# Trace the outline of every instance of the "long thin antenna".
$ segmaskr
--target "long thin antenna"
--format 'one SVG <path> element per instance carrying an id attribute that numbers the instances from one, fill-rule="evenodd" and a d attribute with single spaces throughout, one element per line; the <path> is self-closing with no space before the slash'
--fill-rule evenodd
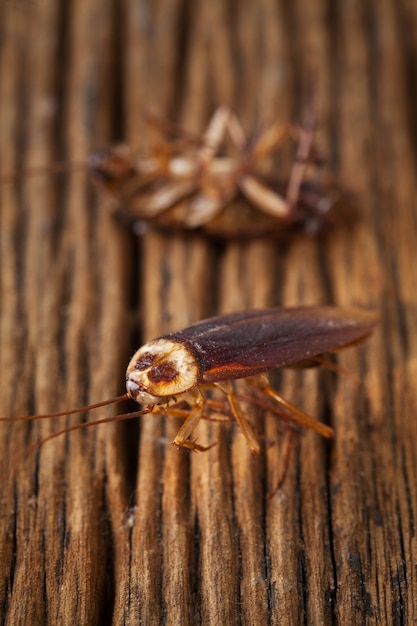
<path id="1" fill-rule="evenodd" d="M 31 421 L 39 419 L 44 419 L 57 417 L 75 414 L 84 412 L 105 406 L 117 403 L 127 399 L 130 397 L 126 392 L 124 394 L 112 399 L 93 404 L 88 405 L 74 409 L 53 413 L 27 416 L 5 417 L 0 417 L 0 422 L 9 421 Z"/>
<path id="2" fill-rule="evenodd" d="M 114 416 L 74 425 L 52 433 L 27 447 L 22 453 L 15 458 L 13 462 L 0 477 L 0 484 L 5 482 L 18 465 L 31 453 L 38 449 L 46 443 L 64 434 L 89 427 L 107 423 L 135 418 L 152 412 L 154 405 L 149 405 L 143 410 L 129 413 L 121 414 Z M 108 401 L 94 406 L 95 407 L 112 403 Z M 74 410 L 68 413 L 58 414 L 56 415 L 64 415 L 76 412 Z M 121 396 L 115 400 L 117 401 L 123 399 L 127 394 L 125 396 Z M 37 416 L 41 418 L 45 416 Z"/>
<path id="3" fill-rule="evenodd" d="M 87 171 L 87 162 L 67 162 L 63 161 L 41 166 L 35 166 L 23 169 L 17 172 L 13 172 L 0 176 L 0 184 L 6 184 L 23 178 L 35 176 L 54 174 L 65 172 L 70 173 L 80 171 Z"/>

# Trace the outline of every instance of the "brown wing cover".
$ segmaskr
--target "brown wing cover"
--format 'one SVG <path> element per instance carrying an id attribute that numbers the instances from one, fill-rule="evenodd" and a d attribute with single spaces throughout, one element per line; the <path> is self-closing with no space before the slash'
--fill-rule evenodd
<path id="1" fill-rule="evenodd" d="M 331 307 L 277 307 L 273 308 L 233 313 L 209 318 L 178 332 L 165 336 L 186 344 L 196 357 L 200 366 L 200 383 L 236 379 L 261 373 L 271 369 L 291 365 L 308 358 L 344 347 L 369 335 L 377 322 L 375 313 L 353 308 L 346 309 Z"/>

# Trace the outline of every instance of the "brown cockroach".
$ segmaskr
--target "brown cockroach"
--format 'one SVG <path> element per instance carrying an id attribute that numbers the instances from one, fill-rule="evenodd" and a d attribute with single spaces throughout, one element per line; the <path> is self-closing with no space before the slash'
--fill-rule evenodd
<path id="1" fill-rule="evenodd" d="M 227 107 L 219 107 L 214 114 L 201 140 L 185 135 L 185 139 L 162 143 L 147 158 L 135 159 L 126 145 L 118 145 L 95 154 L 90 158 L 89 167 L 93 181 L 104 192 L 112 196 L 120 213 L 135 224 L 149 223 L 170 230 L 200 230 L 206 234 L 229 238 L 269 235 L 283 235 L 296 228 L 313 235 L 330 224 L 348 217 L 352 222 L 355 214 L 353 198 L 329 177 L 322 182 L 304 177 L 308 164 L 318 165 L 322 160 L 313 143 L 315 113 L 309 111 L 301 127 L 276 123 L 264 130 L 256 139 L 248 140 L 236 115 Z M 296 157 L 288 178 L 277 176 L 274 169 L 266 161 L 289 136 L 297 143 Z M 225 154 L 225 143 L 229 138 L 233 154 Z M 157 121 L 161 128 L 166 128 L 166 123 Z"/>
<path id="2" fill-rule="evenodd" d="M 354 223 L 357 214 L 353 195 L 342 189 L 332 177 L 305 176 L 307 167 L 312 166 L 317 171 L 324 161 L 313 141 L 316 121 L 314 93 L 310 99 L 301 125 L 274 123 L 252 138 L 248 139 L 237 117 L 229 108 L 222 106 L 215 111 L 202 138 L 188 133 L 165 121 L 150 117 L 147 121 L 163 135 L 146 154 L 138 155 L 122 144 L 110 147 L 93 154 L 84 165 L 77 163 L 66 167 L 73 169 L 83 167 L 89 170 L 92 181 L 101 192 L 112 199 L 114 212 L 133 224 L 135 232 L 141 232 L 147 224 L 166 230 L 200 231 L 206 234 L 224 238 L 249 238 L 268 235 L 284 237 L 295 230 L 315 234 L 336 223 Z M 288 137 L 296 143 L 295 160 L 288 176 L 277 174 L 275 165 L 271 164 L 271 159 Z M 19 175 L 47 173 L 48 168 L 34 168 Z M 65 164 L 60 163 L 50 167 L 51 173 L 63 171 Z M 10 176 L 2 177 L 3 181 L 14 179 Z"/>
<path id="3" fill-rule="evenodd" d="M 284 398 L 269 385 L 267 374 L 274 369 L 284 367 L 306 367 L 320 364 L 323 353 L 336 351 L 361 341 L 370 335 L 377 322 L 375 313 L 354 308 L 316 307 L 277 307 L 232 313 L 209 318 L 182 330 L 156 338 L 139 348 L 129 362 L 126 373 L 126 394 L 113 399 L 82 408 L 55 414 L 0 419 L 4 420 L 29 420 L 81 412 L 130 398 L 146 407 L 140 411 L 71 426 L 34 444 L 23 453 L 22 457 L 45 442 L 62 433 L 91 425 L 153 413 L 171 414 L 185 419 L 172 443 L 178 447 L 202 452 L 214 445 L 202 446 L 193 439 L 193 434 L 200 419 L 208 417 L 220 405 L 206 396 L 205 389 L 216 388 L 223 392 L 227 406 L 222 412 L 237 422 L 252 453 L 259 454 L 261 447 L 250 423 L 245 416 L 233 382 L 243 378 L 254 393 L 245 400 L 268 409 L 274 404 L 286 421 L 315 431 L 327 439 L 333 437 L 333 428 L 317 420 Z M 181 402 L 189 406 L 188 411 L 177 407 Z"/>

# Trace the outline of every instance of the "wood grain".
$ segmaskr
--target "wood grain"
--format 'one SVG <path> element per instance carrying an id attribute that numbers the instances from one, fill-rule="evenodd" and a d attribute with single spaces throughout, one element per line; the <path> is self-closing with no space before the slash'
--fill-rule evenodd
<path id="1" fill-rule="evenodd" d="M 255 459 L 233 425 L 202 422 L 198 441 L 219 443 L 202 455 L 168 448 L 178 429 L 178 419 L 157 416 L 85 429 L 54 440 L 16 464 L 0 488 L 0 617 L 3 624 L 416 624 L 417 599 L 415 518 L 417 513 L 417 331 L 416 106 L 417 10 L 414 2 L 379 2 L 241 2 L 160 0 L 153 2 L 87 0 L 68 2 L 13 0 L 0 6 L 0 173 L 22 172 L 22 176 L 0 187 L 0 416 L 59 411 L 121 394 L 126 363 L 141 342 L 219 312 L 274 305 L 328 304 L 361 306 L 379 311 L 380 327 L 366 344 L 339 353 L 338 362 L 350 375 L 319 371 L 281 371 L 273 379 L 283 396 L 335 427 L 337 439 L 332 444 L 307 431 L 295 437 L 286 483 L 273 499 L 266 498 L 281 476 L 287 442 L 284 426 L 273 416 L 254 408 L 250 418 L 272 447 Z M 249 134 L 266 122 L 300 118 L 307 62 L 313 59 L 319 70 L 319 126 L 317 138 L 329 156 L 329 166 L 358 196 L 362 218 L 355 228 L 337 230 L 318 240 L 300 236 L 289 241 L 218 242 L 201 237 L 163 234 L 149 230 L 139 239 L 111 214 L 109 201 L 95 193 L 85 173 L 27 177 L 25 169 L 54 162 L 84 160 L 95 149 L 121 139 L 136 149 L 149 145 L 146 113 L 160 115 L 200 134 L 217 105 L 232 105 Z M 0 464 L 6 470 L 28 444 L 75 421 L 64 417 L 50 421 L 1 423 Z M 97 417 L 115 414 L 115 408 L 97 411 Z"/>

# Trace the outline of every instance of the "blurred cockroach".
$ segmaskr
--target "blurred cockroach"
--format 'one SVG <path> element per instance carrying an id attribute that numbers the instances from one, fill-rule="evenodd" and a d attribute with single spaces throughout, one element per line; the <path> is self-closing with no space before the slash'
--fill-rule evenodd
<path id="1" fill-rule="evenodd" d="M 302 127 L 276 123 L 267 128 L 252 140 L 248 140 L 236 115 L 226 107 L 220 107 L 215 112 L 203 137 L 199 139 L 187 134 L 183 138 L 162 143 L 146 158 L 135 159 L 126 145 L 118 145 L 95 154 L 90 158 L 89 165 L 92 179 L 101 190 L 113 197 L 120 212 L 133 223 L 148 223 L 170 230 L 200 230 L 207 234 L 228 238 L 286 234 L 295 228 L 313 235 L 331 224 L 345 219 L 347 211 L 352 222 L 355 214 L 353 196 L 344 191 L 329 177 L 320 182 L 314 178 L 304 178 L 308 164 L 318 167 L 322 159 L 313 143 L 316 111 L 308 109 Z M 288 178 L 277 175 L 274 166 L 266 162 L 288 136 L 297 143 L 295 160 Z M 160 121 L 152 121 L 163 129 L 174 131 L 172 126 Z M 232 154 L 227 154 L 226 139 L 231 145 Z M 181 130 L 176 130 L 177 137 L 181 137 Z"/>
<path id="2" fill-rule="evenodd" d="M 98 189 L 113 200 L 114 212 L 133 224 L 136 231 L 141 232 L 146 224 L 167 230 L 200 231 L 206 234 L 224 238 L 249 238 L 268 235 L 285 236 L 290 232 L 300 230 L 310 234 L 315 234 L 336 223 L 353 224 L 357 214 L 353 194 L 343 190 L 331 176 L 306 176 L 306 170 L 310 165 L 317 172 L 324 161 L 313 141 L 316 122 L 316 108 L 313 90 L 301 125 L 274 123 L 248 140 L 236 115 L 227 107 L 219 107 L 213 115 L 204 134 L 200 137 L 187 132 L 163 120 L 150 117 L 148 121 L 162 136 L 147 153 L 138 156 L 125 145 L 121 144 L 104 149 L 92 155 L 86 164 L 66 165 L 72 169 L 86 168 Z M 295 159 L 288 176 L 276 173 L 276 164 L 271 163 L 271 159 L 287 138 L 295 142 Z M 20 175 L 46 173 L 49 168 L 33 168 Z M 63 171 L 65 164 L 60 163 L 50 167 L 51 173 Z M 13 175 L 0 177 L 4 181 L 14 179 Z"/>
<path id="3" fill-rule="evenodd" d="M 34 444 L 23 453 L 22 457 L 45 442 L 62 433 L 91 425 L 153 413 L 172 414 L 185 419 L 172 444 L 202 452 L 211 447 L 198 444 L 192 436 L 200 418 L 208 418 L 216 403 L 205 396 L 205 389 L 219 388 L 225 395 L 227 407 L 222 413 L 230 416 L 237 422 L 252 453 L 257 455 L 262 449 L 252 427 L 245 416 L 233 384 L 236 379 L 244 379 L 254 392 L 254 405 L 270 407 L 271 402 L 276 403 L 285 420 L 313 430 L 327 438 L 333 437 L 333 428 L 318 421 L 277 393 L 269 384 L 267 374 L 270 370 L 287 366 L 306 367 L 321 364 L 324 353 L 338 350 L 363 340 L 371 333 L 378 320 L 374 313 L 354 308 L 314 307 L 278 307 L 221 315 L 206 319 L 183 330 L 162 336 L 145 344 L 133 356 L 126 370 L 126 394 L 108 401 L 56 414 L 9 418 L 0 418 L 0 420 L 29 420 L 81 412 L 130 398 L 145 406 L 144 410 L 76 425 L 55 433 Z M 182 401 L 188 405 L 188 411 L 176 408 Z M 267 403 L 256 400 L 256 395 L 264 397 Z"/>

